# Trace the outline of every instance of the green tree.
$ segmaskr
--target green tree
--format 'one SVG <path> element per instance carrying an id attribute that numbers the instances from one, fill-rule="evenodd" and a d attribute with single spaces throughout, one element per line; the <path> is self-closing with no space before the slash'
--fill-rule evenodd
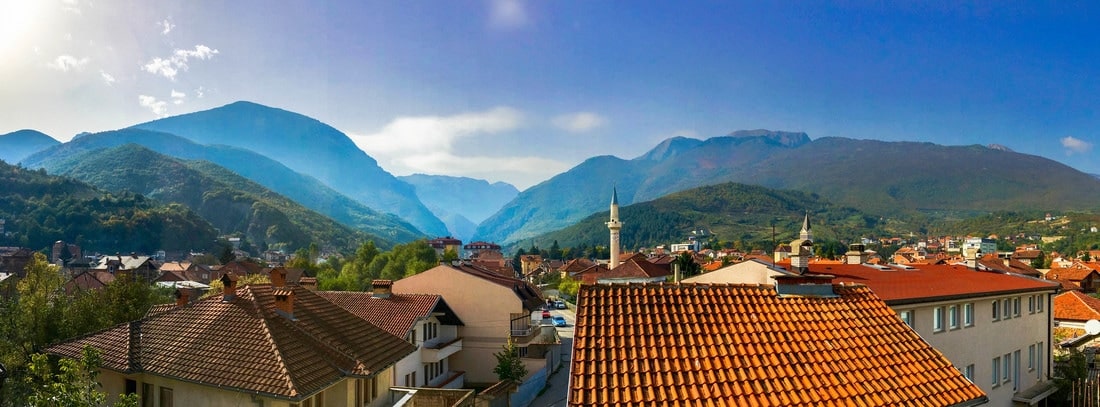
<path id="1" fill-rule="evenodd" d="M 96 381 L 102 360 L 98 351 L 90 347 L 84 347 L 81 360 L 62 358 L 58 363 L 58 372 L 53 372 L 46 354 L 33 354 L 28 367 L 28 373 L 24 378 L 24 385 L 31 390 L 27 400 L 27 405 L 57 407 L 97 407 L 104 404 L 107 395 L 100 390 L 101 385 Z"/>
<path id="2" fill-rule="evenodd" d="M 681 278 L 685 278 L 697 275 L 701 272 L 701 266 L 695 262 L 694 257 L 691 252 L 683 252 L 676 257 L 672 264 L 680 269 Z"/>
<path id="3" fill-rule="evenodd" d="M 226 244 L 222 246 L 222 249 L 219 255 L 219 260 L 222 265 L 226 264 L 234 260 L 235 260 L 235 256 L 233 252 L 233 249 L 231 245 Z"/>
<path id="4" fill-rule="evenodd" d="M 1054 373 L 1054 382 L 1058 389 L 1057 392 L 1050 398 L 1058 405 L 1071 402 L 1072 394 L 1072 386 L 1083 380 L 1086 380 L 1088 376 L 1088 362 L 1085 357 L 1081 352 L 1071 348 L 1068 352 L 1060 356 L 1055 356 Z"/>
<path id="5" fill-rule="evenodd" d="M 577 294 L 579 290 L 580 282 L 567 276 L 561 279 L 558 285 L 558 289 L 560 293 L 569 297 L 575 299 Z"/>
<path id="6" fill-rule="evenodd" d="M 26 277 L 17 283 L 17 297 L 10 310 L 13 314 L 9 320 L 8 332 L 11 344 L 17 347 L 21 354 L 18 365 L 22 365 L 32 354 L 40 351 L 43 346 L 62 337 L 66 332 L 62 323 L 68 300 L 60 291 L 63 281 L 57 266 L 50 264 L 44 255 L 36 252 L 26 267 Z"/>
<path id="7" fill-rule="evenodd" d="M 493 354 L 497 360 L 497 364 L 494 368 L 493 372 L 497 374 L 499 381 L 508 381 L 516 383 L 521 383 L 528 372 L 521 358 L 519 357 L 518 350 L 513 340 L 510 338 L 506 344 L 502 346 L 502 351 Z"/>
<path id="8" fill-rule="evenodd" d="M 452 261 L 458 260 L 459 258 L 457 251 L 453 247 L 445 249 L 442 257 L 442 261 L 448 263 Z"/>

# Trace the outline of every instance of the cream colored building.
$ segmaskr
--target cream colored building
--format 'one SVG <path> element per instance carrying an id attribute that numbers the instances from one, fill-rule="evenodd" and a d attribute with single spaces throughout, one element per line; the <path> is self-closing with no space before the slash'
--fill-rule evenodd
<path id="1" fill-rule="evenodd" d="M 686 283 L 722 283 L 745 284 L 775 284 L 775 276 L 794 275 L 783 268 L 757 259 L 751 259 L 746 261 L 730 265 L 713 271 L 688 278 L 682 281 Z"/>
<path id="2" fill-rule="evenodd" d="M 552 326 L 542 326 L 538 312 L 545 303 L 536 289 L 524 280 L 505 277 L 467 262 L 454 262 L 450 264 L 443 264 L 418 274 L 393 282 L 392 291 L 396 294 L 439 294 L 456 314 L 462 316 L 463 325 L 457 328 L 463 343 L 463 350 L 450 356 L 451 369 L 465 371 L 465 381 L 474 385 L 487 385 L 499 381 L 493 370 L 497 362 L 493 354 L 499 352 L 509 339 L 515 341 L 529 373 L 529 378 L 547 367 L 548 359 L 547 354 L 560 343 Z"/>

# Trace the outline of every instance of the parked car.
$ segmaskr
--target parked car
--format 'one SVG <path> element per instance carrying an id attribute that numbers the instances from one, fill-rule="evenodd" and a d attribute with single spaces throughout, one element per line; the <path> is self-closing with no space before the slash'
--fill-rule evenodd
<path id="1" fill-rule="evenodd" d="M 551 318 L 551 316 L 550 311 L 546 310 L 543 310 L 542 313 L 542 317 L 543 319 L 547 319 Z"/>
<path id="2" fill-rule="evenodd" d="M 553 302 L 553 304 L 554 308 L 559 309 L 566 309 L 567 307 L 564 301 L 558 300 L 557 300 Z"/>
<path id="3" fill-rule="evenodd" d="M 553 316 L 552 319 L 554 326 L 559 327 L 564 327 L 568 326 L 567 321 L 561 316 Z"/>

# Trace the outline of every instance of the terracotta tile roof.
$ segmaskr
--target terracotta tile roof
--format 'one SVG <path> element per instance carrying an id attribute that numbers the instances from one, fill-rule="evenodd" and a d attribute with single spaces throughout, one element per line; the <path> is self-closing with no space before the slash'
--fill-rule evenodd
<path id="1" fill-rule="evenodd" d="M 1057 284 L 1050 282 L 1013 274 L 977 271 L 961 265 L 909 265 L 907 269 L 900 267 L 882 265 L 873 267 L 864 265 L 818 265 L 810 264 L 810 273 L 833 275 L 838 282 L 849 282 L 867 285 L 883 300 L 893 305 L 944 299 L 975 297 L 1039 291 L 1052 291 L 1058 288 Z"/>
<path id="2" fill-rule="evenodd" d="M 99 289 L 104 287 L 108 284 L 115 280 L 115 276 L 109 272 L 93 270 L 92 269 L 81 272 L 65 283 L 64 290 L 68 294 L 73 294 L 77 292 Z"/>
<path id="3" fill-rule="evenodd" d="M 633 278 L 646 279 L 660 278 L 668 276 L 672 274 L 664 267 L 656 265 L 645 260 L 640 260 L 636 258 L 630 258 L 613 269 L 599 268 L 595 267 L 584 271 L 580 274 L 582 283 L 593 284 L 600 280 L 627 279 Z"/>
<path id="4" fill-rule="evenodd" d="M 1055 280 L 1065 280 L 1078 282 L 1083 280 L 1093 273 L 1100 273 L 1080 262 L 1076 262 L 1068 267 L 1052 267 L 1046 275 L 1048 279 Z"/>
<path id="5" fill-rule="evenodd" d="M 414 351 L 414 347 L 304 288 L 294 287 L 283 289 L 293 291 L 293 321 L 276 313 L 274 290 L 270 285 L 250 285 L 237 290 L 236 298 L 228 302 L 217 296 L 155 314 L 49 347 L 46 352 L 68 357 L 79 357 L 82 347 L 91 345 L 102 350 L 105 368 L 123 372 L 143 372 L 212 386 L 256 393 L 292 400 L 310 396 L 346 376 L 365 377 L 379 372 Z"/>
<path id="6" fill-rule="evenodd" d="M 440 295 L 430 294 L 392 294 L 387 298 L 376 298 L 369 292 L 327 291 L 315 291 L 318 295 L 326 299 L 398 337 L 405 338 L 417 320 L 431 316 L 436 311 L 444 314 L 440 319 L 445 325 L 463 325 L 461 321 Z"/>
<path id="7" fill-rule="evenodd" d="M 1075 290 L 1060 294 L 1054 297 L 1053 306 L 1054 311 L 1053 318 L 1056 320 L 1079 321 L 1087 321 L 1091 319 L 1096 319 L 1100 320 L 1100 299 L 1096 298 Z"/>
<path id="8" fill-rule="evenodd" d="M 536 310 L 541 308 L 544 304 L 541 293 L 538 289 L 526 281 L 510 277 L 504 276 L 493 271 L 474 264 L 463 262 L 459 262 L 456 264 L 451 264 L 447 266 L 458 271 L 471 275 L 505 287 L 510 288 L 523 303 L 528 310 Z"/>
<path id="9" fill-rule="evenodd" d="M 837 297 L 779 297 L 773 287 L 750 285 L 709 285 L 634 284 L 582 286 L 579 293 L 569 394 L 570 406 L 717 406 L 904 405 L 943 406 L 987 399 L 979 388 L 961 375 L 946 358 L 900 320 L 892 310 L 866 287 L 833 285 Z"/>
<path id="10" fill-rule="evenodd" d="M 585 258 L 572 259 L 559 269 L 560 271 L 572 274 L 578 272 L 594 265 L 592 261 Z"/>

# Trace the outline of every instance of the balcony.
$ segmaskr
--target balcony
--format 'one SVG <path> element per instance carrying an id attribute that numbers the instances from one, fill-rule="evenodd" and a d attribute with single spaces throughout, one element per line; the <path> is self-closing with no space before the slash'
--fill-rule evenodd
<path id="1" fill-rule="evenodd" d="M 465 385 L 465 371 L 449 371 L 444 374 L 430 381 L 428 387 L 447 389 L 462 389 Z"/>
<path id="2" fill-rule="evenodd" d="M 462 338 L 456 338 L 452 340 L 444 342 L 440 342 L 433 344 L 425 345 L 421 351 L 422 359 L 422 363 L 434 363 L 444 359 L 453 354 L 461 350 L 463 346 Z"/>
<path id="3" fill-rule="evenodd" d="M 525 327 L 513 327 L 511 330 L 511 336 L 514 338 L 526 338 L 534 335 L 534 333 L 539 331 L 539 326 L 533 325 L 529 325 Z"/>

